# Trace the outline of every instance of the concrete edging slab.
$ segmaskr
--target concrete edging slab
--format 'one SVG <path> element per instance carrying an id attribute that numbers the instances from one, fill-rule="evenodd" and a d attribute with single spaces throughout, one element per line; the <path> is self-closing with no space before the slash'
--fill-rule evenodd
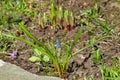
<path id="1" fill-rule="evenodd" d="M 20 67 L 13 64 L 7 63 L 1 60 L 0 61 L 0 80 L 63 80 L 65 79 L 61 79 L 57 77 L 47 76 L 39 76 L 26 71 L 25 70 L 20 68 Z"/>

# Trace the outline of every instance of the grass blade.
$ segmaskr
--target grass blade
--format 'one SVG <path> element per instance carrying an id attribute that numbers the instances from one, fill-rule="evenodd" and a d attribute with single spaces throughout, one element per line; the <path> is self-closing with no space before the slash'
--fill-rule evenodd
<path id="1" fill-rule="evenodd" d="M 34 42 L 43 47 L 50 52 L 50 50 L 45 46 L 47 45 L 45 45 L 41 42 L 32 34 L 31 34 L 29 30 L 25 27 L 24 22 L 20 22 L 22 23 L 19 23 L 20 28 L 26 33 L 28 37 L 32 39 Z"/>
<path id="2" fill-rule="evenodd" d="M 81 27 L 79 31 L 74 40 L 74 42 L 73 42 L 71 47 L 68 53 L 68 56 L 70 56 L 70 54 L 71 54 L 73 49 L 75 46 L 77 42 L 81 36 L 83 28 L 83 25 L 81 25 Z"/>

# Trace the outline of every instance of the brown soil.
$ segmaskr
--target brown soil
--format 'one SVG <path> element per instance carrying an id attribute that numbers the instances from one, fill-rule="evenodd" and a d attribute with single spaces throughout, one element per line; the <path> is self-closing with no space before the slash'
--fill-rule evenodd
<path id="1" fill-rule="evenodd" d="M 76 77 L 76 80 L 83 80 L 84 76 L 89 77 L 92 75 L 96 76 L 95 77 L 95 80 L 101 80 L 101 76 L 99 68 L 93 64 L 91 60 L 93 56 L 93 55 L 90 54 L 91 50 L 93 50 L 96 48 L 94 47 L 89 49 L 88 49 L 75 56 L 75 57 L 70 60 L 69 68 L 68 72 L 69 72 L 68 80 L 74 80 L 74 77 Z M 7 54 L 12 53 L 16 48 L 18 51 L 19 55 L 17 59 L 13 59 L 6 55 L 2 55 L 1 54 L 0 59 L 4 59 L 3 60 L 17 65 L 30 72 L 40 75 L 53 75 L 50 73 L 46 73 L 46 71 L 47 70 L 43 69 L 39 72 L 38 73 L 38 68 L 36 64 L 30 62 L 30 61 L 27 60 L 34 54 L 32 49 L 26 44 L 20 41 L 16 40 L 15 39 L 14 43 L 17 46 L 14 48 L 10 48 L 7 52 Z M 103 55 L 107 55 L 107 57 L 105 57 L 105 62 L 107 65 L 111 64 L 111 60 L 115 57 L 120 56 L 120 26 L 118 25 L 117 25 L 113 28 L 115 28 L 115 33 L 111 35 L 114 37 L 111 39 L 107 39 L 104 41 L 103 41 L 96 45 L 99 49 L 100 48 Z M 46 30 L 41 31 L 39 27 L 33 26 L 31 26 L 31 23 L 28 23 L 27 27 L 37 38 L 43 42 L 50 41 L 56 43 L 57 38 L 60 37 L 61 39 L 64 38 L 65 40 L 65 35 L 68 34 L 68 35 L 70 38 L 71 42 L 73 41 L 74 37 L 77 33 L 79 29 L 79 26 L 78 26 L 73 30 L 67 33 L 63 31 L 64 30 L 59 30 L 56 32 L 49 28 L 44 29 Z M 101 9 L 101 15 L 106 15 L 109 19 L 112 23 L 112 20 L 115 24 L 120 22 L 120 15 L 117 15 L 120 13 L 120 9 L 119 5 L 115 5 L 119 3 L 117 3 L 113 0 L 103 0 L 98 3 L 99 4 L 104 7 L 102 11 Z M 67 4 L 63 7 L 74 11 L 75 15 L 79 23 L 80 17 L 81 19 L 79 12 L 82 9 L 84 9 L 92 7 L 95 2 L 94 0 L 71 0 L 71 2 L 66 0 L 58 0 L 58 4 L 62 4 L 60 3 Z M 82 36 L 75 48 L 74 50 L 77 50 L 85 46 L 91 38 L 92 37 L 88 35 L 86 31 L 86 28 L 84 28 L 84 31 Z M 25 38 L 29 39 L 21 30 L 17 31 L 19 30 L 15 28 L 10 30 L 14 32 L 18 35 Z"/>

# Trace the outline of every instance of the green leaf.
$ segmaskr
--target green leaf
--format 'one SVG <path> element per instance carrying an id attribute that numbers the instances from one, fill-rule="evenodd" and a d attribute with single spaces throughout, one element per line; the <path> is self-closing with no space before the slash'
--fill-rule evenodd
<path id="1" fill-rule="evenodd" d="M 59 8 L 58 13 L 57 13 L 59 18 L 62 19 L 63 17 L 63 11 L 62 6 L 59 6 Z"/>
<path id="2" fill-rule="evenodd" d="M 43 58 L 44 61 L 47 62 L 49 61 L 49 57 L 45 55 Z"/>
<path id="3" fill-rule="evenodd" d="M 41 56 L 42 53 L 37 49 L 35 47 L 34 52 L 36 55 L 37 56 Z"/>
<path id="4" fill-rule="evenodd" d="M 50 14 L 51 20 L 55 19 L 56 16 L 55 7 L 53 3 L 51 5 L 51 11 L 50 12 L 51 16 Z"/>
<path id="5" fill-rule="evenodd" d="M 70 12 L 69 14 L 72 19 L 73 21 L 74 19 L 74 17 L 73 12 Z"/>
<path id="6" fill-rule="evenodd" d="M 34 62 L 42 61 L 41 60 L 39 57 L 33 56 L 29 58 L 29 61 Z"/>
<path id="7" fill-rule="evenodd" d="M 29 30 L 25 27 L 24 22 L 20 22 L 22 23 L 19 23 L 20 28 L 27 34 L 27 36 L 34 40 L 34 42 L 35 42 L 41 46 L 45 46 L 44 47 L 46 46 L 41 42 L 32 34 L 31 34 Z"/>
<path id="8" fill-rule="evenodd" d="M 43 15 L 43 19 L 42 17 L 44 24 L 45 27 L 47 23 L 47 17 L 45 13 Z"/>
<path id="9" fill-rule="evenodd" d="M 73 42 L 71 47 L 68 53 L 71 54 L 71 53 L 77 42 L 81 36 L 83 28 L 83 25 L 81 25 L 81 27 L 78 33 L 75 37 L 74 42 Z"/>
<path id="10" fill-rule="evenodd" d="M 65 10 L 64 15 L 64 19 L 67 24 L 69 23 L 68 20 L 69 15 L 69 11 L 67 10 Z"/>

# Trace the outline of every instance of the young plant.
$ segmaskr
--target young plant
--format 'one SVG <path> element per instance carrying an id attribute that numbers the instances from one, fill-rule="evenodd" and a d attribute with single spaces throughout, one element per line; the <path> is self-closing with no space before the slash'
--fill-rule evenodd
<path id="1" fill-rule="evenodd" d="M 62 30 L 63 24 L 63 11 L 62 6 L 59 6 L 57 14 L 57 19 L 58 25 Z"/>
<path id="2" fill-rule="evenodd" d="M 39 12 L 38 19 L 38 24 L 40 27 L 40 28 L 44 29 L 44 24 L 40 13 Z"/>
<path id="3" fill-rule="evenodd" d="M 51 28 L 55 30 L 56 28 L 56 12 L 54 3 L 52 3 L 50 7 L 51 11 L 50 9 L 50 16 L 51 24 Z"/>
<path id="4" fill-rule="evenodd" d="M 101 49 L 96 49 L 98 50 L 92 51 L 92 53 L 94 56 L 92 59 L 93 63 L 98 64 L 103 60 L 100 50 Z"/>
<path id="5" fill-rule="evenodd" d="M 100 41 L 108 37 L 109 36 L 104 36 L 96 40 L 90 44 L 88 44 L 88 45 L 73 53 L 73 50 L 77 42 L 81 36 L 82 32 L 82 27 L 83 29 L 82 24 L 80 28 L 80 29 L 73 42 L 71 46 L 67 46 L 66 51 L 65 49 L 65 53 L 62 53 L 61 49 L 58 50 L 57 48 L 57 51 L 54 51 L 54 48 L 51 49 L 51 47 L 49 47 L 45 44 L 38 40 L 35 36 L 30 33 L 30 31 L 27 31 L 29 30 L 25 27 L 24 22 L 21 22 L 19 25 L 21 29 L 25 32 L 28 37 L 34 41 L 34 43 L 33 43 L 30 41 L 26 39 L 19 37 L 18 37 L 14 35 L 8 34 L 4 34 L 4 36 L 5 36 L 17 39 L 22 41 L 26 43 L 36 49 L 40 51 L 40 53 L 44 54 L 45 55 L 50 59 L 48 60 L 51 60 L 54 65 L 54 67 L 57 72 L 60 78 L 61 77 L 65 77 L 63 76 L 67 73 L 69 62 L 69 60 L 74 56 L 84 50 L 90 47 L 91 47 Z M 60 54 L 65 54 L 63 57 L 63 59 L 60 55 L 59 57 Z M 58 48 L 62 48 L 61 47 L 59 44 Z M 57 55 L 57 52 L 59 53 L 61 53 Z M 60 44 L 60 41 L 58 41 L 59 43 Z"/>
<path id="6" fill-rule="evenodd" d="M 47 57 L 47 56 L 42 54 L 39 50 L 35 48 L 34 51 L 35 56 L 30 57 L 29 59 L 30 61 L 35 63 L 38 64 L 38 71 L 40 71 L 40 67 L 41 69 L 43 65 L 44 66 L 48 61 L 49 63 L 49 57 Z"/>
<path id="7" fill-rule="evenodd" d="M 94 9 L 88 9 L 82 12 L 82 14 L 86 16 L 87 17 L 92 20 L 93 19 L 97 19 L 99 16 L 99 7 L 96 3 L 93 8 Z"/>
<path id="8" fill-rule="evenodd" d="M 69 11 L 67 10 L 65 10 L 64 15 L 64 19 L 63 26 L 65 31 L 69 32 L 70 30 L 69 17 Z"/>
<path id="9" fill-rule="evenodd" d="M 73 12 L 70 11 L 69 14 L 69 23 L 72 29 L 76 28 L 75 27 L 75 21 L 74 17 Z"/>
<path id="10" fill-rule="evenodd" d="M 119 72 L 120 70 L 120 57 L 116 57 L 113 62 L 113 67 L 118 69 Z"/>
<path id="11" fill-rule="evenodd" d="M 120 77 L 118 69 L 113 67 L 108 67 L 103 64 L 100 68 L 100 69 L 102 76 L 102 80 L 119 80 L 120 79 L 119 75 Z"/>
<path id="12" fill-rule="evenodd" d="M 114 32 L 112 28 L 111 27 L 111 22 L 110 24 L 109 20 L 105 19 L 107 20 L 105 22 L 100 20 L 98 20 L 96 21 L 97 25 L 101 26 L 105 32 L 105 34 L 113 33 Z"/>
<path id="13" fill-rule="evenodd" d="M 42 18 L 40 14 L 39 15 L 39 19 L 38 17 L 40 28 L 44 29 L 47 24 L 47 17 L 45 13 L 44 13 Z"/>
<path id="14" fill-rule="evenodd" d="M 47 17 L 45 13 L 43 14 L 43 18 L 42 18 L 44 26 L 48 25 L 47 24 Z"/>

